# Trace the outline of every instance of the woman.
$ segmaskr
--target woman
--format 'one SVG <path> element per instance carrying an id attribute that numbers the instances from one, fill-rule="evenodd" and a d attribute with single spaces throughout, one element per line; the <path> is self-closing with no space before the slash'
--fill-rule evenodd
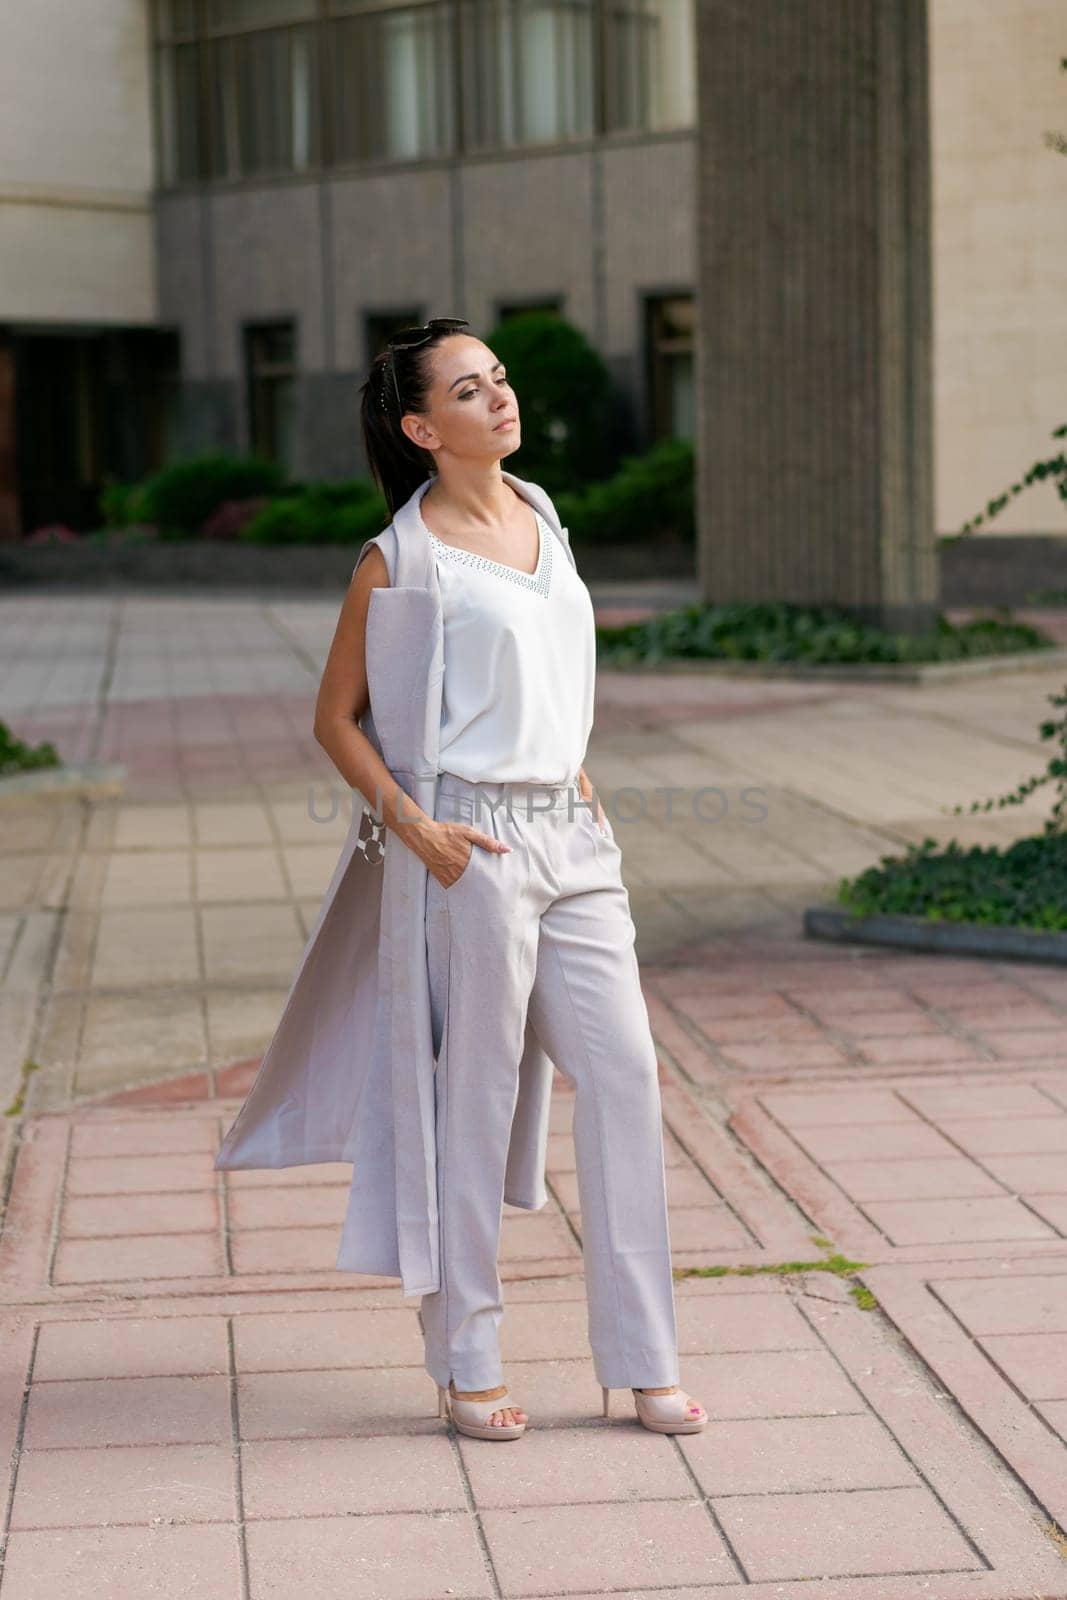
<path id="1" fill-rule="evenodd" d="M 656 1057 L 640 987 L 628 898 L 619 874 L 619 851 L 581 763 L 592 722 L 595 641 L 592 605 L 562 530 L 541 512 L 500 462 L 520 445 L 519 407 L 503 366 L 461 319 L 439 319 L 394 337 L 374 362 L 362 395 L 366 455 L 398 528 L 428 541 L 436 563 L 443 645 L 439 727 L 433 729 L 438 771 L 429 810 L 418 804 L 360 723 L 386 715 L 390 674 L 378 667 L 378 706 L 368 674 L 368 617 L 378 617 L 376 647 L 388 657 L 389 564 L 375 541 L 362 550 L 323 673 L 316 710 L 315 735 L 346 782 L 376 804 L 390 849 L 409 850 L 425 868 L 425 947 L 432 1032 L 438 1287 L 420 1297 L 428 1370 L 438 1384 L 439 1412 L 472 1438 L 519 1438 L 528 1419 L 503 1382 L 497 1336 L 502 1307 L 497 1257 L 527 1030 L 576 1086 L 574 1124 L 591 1344 L 607 1416 L 611 1386 L 630 1386 L 641 1423 L 657 1432 L 696 1432 L 707 1420 L 702 1407 L 678 1389 L 676 1338 Z M 359 1227 L 358 1160 L 346 1229 Z M 392 643 L 398 673 L 411 638 Z"/>

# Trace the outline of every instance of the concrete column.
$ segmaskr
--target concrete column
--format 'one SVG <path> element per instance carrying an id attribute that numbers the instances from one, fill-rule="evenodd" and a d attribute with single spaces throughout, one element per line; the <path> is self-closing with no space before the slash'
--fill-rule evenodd
<path id="1" fill-rule="evenodd" d="M 931 234 L 926 0 L 698 0 L 698 214 L 697 461 L 698 577 L 706 599 L 842 603 L 864 619 L 903 629 L 926 626 L 937 609 L 937 575 L 932 478 Z"/>

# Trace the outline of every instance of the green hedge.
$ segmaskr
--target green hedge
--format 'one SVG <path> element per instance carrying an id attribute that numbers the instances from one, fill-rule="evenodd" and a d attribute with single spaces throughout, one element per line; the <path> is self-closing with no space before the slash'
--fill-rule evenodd
<path id="1" fill-rule="evenodd" d="M 629 662 L 678 658 L 820 663 L 869 663 L 946 661 L 1051 648 L 1056 642 L 1033 626 L 1011 621 L 1007 614 L 986 617 L 956 625 L 939 614 L 934 631 L 919 635 L 898 634 L 855 621 L 842 607 L 806 607 L 789 602 L 712 604 L 701 602 L 623 626 L 597 628 L 599 660 L 604 664 L 624 665 Z"/>
<path id="2" fill-rule="evenodd" d="M 577 327 L 551 311 L 528 311 L 503 319 L 484 340 L 507 368 L 507 376 L 517 398 L 521 422 L 521 443 L 516 451 L 502 459 L 502 467 L 541 485 L 554 498 L 575 484 L 603 479 L 614 470 L 617 459 L 614 436 L 619 400 L 611 373 L 600 353 Z"/>
<path id="3" fill-rule="evenodd" d="M 241 530 L 239 537 L 245 541 L 262 544 L 300 544 L 361 543 L 381 531 L 389 520 L 385 498 L 364 478 L 335 484 L 318 484 L 302 488 L 298 494 L 286 494 L 273 500 Z"/>
<path id="4" fill-rule="evenodd" d="M 625 457 L 619 471 L 607 481 L 592 483 L 582 492 L 562 492 L 554 497 L 561 518 L 576 545 L 600 543 L 655 543 L 667 539 L 695 544 L 694 446 L 688 439 L 663 440 L 646 454 Z"/>
<path id="5" fill-rule="evenodd" d="M 937 921 L 1015 926 L 1048 931 L 1067 931 L 1067 835 L 1063 832 L 1019 839 L 1007 847 L 964 847 L 954 840 L 941 849 L 933 838 L 908 847 L 903 857 L 883 856 L 878 867 L 871 867 L 853 879 L 840 879 L 837 901 L 851 913 L 861 916 L 890 913 L 913 915 Z"/>
<path id="6" fill-rule="evenodd" d="M 278 464 L 254 457 L 236 457 L 215 453 L 175 462 L 145 481 L 138 503 L 144 520 L 157 525 L 161 537 L 184 538 L 195 537 L 211 514 L 225 501 L 243 501 L 259 495 L 273 496 L 279 493 L 285 481 L 284 471 Z"/>
<path id="7" fill-rule="evenodd" d="M 388 524 L 386 501 L 368 476 L 335 483 L 286 482 L 279 465 L 257 459 L 210 454 L 174 463 L 139 485 L 113 484 L 101 494 L 101 510 L 107 529 L 156 526 L 162 538 L 199 538 L 213 515 L 224 505 L 240 506 L 260 496 L 270 503 L 239 531 L 239 538 L 266 544 L 362 542 Z M 644 455 L 627 456 L 615 476 L 579 490 L 552 490 L 545 478 L 551 476 L 515 459 L 515 473 L 547 488 L 575 545 L 695 540 L 694 453 L 691 440 L 666 440 Z"/>

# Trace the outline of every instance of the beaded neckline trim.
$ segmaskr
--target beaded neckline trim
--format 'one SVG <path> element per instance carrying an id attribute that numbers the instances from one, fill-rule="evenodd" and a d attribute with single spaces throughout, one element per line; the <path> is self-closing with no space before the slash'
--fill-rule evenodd
<path id="1" fill-rule="evenodd" d="M 534 513 L 538 525 L 540 546 L 538 565 L 533 573 L 527 573 L 508 565 L 450 545 L 442 541 L 423 523 L 426 532 L 436 555 L 461 565 L 502 577 L 525 589 L 544 595 L 549 594 L 551 578 L 553 534 L 536 508 Z"/>

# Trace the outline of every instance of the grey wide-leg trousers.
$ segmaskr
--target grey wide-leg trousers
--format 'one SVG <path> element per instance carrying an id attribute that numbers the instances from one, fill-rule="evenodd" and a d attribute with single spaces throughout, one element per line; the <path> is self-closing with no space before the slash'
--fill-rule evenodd
<path id="1" fill-rule="evenodd" d="M 590 1341 L 597 1381 L 609 1387 L 661 1387 L 679 1382 L 661 1111 L 656 1055 L 640 981 L 628 895 L 620 875 L 621 852 L 610 831 L 602 833 L 575 783 L 558 786 L 468 780 L 446 772 L 439 776 L 436 819 L 467 823 L 513 846 L 509 854 L 474 846 L 461 876 L 446 888 L 428 875 L 426 929 L 434 1049 L 441 1288 L 421 1299 L 427 1370 L 438 1383 L 464 1391 L 497 1387 L 503 1380 L 497 1333 L 503 1309 L 498 1263 L 506 1158 L 527 1017 L 552 1062 L 576 1085 L 573 1123 Z"/>

